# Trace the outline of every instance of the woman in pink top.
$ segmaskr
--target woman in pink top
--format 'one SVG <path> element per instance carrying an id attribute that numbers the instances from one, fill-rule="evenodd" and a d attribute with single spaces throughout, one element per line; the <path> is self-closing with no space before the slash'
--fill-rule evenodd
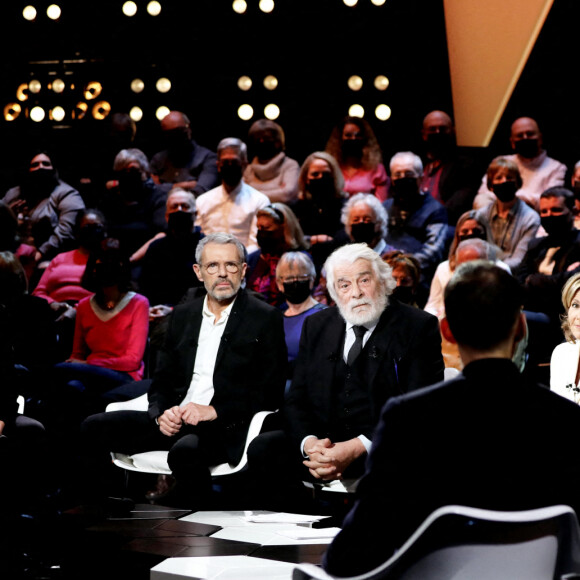
<path id="1" fill-rule="evenodd" d="M 66 362 L 56 365 L 56 384 L 69 386 L 64 392 L 76 392 L 84 394 L 85 413 L 104 410 L 107 400 L 106 393 L 126 383 L 142 379 L 144 374 L 144 356 L 148 334 L 148 317 L 149 303 L 145 297 L 130 290 L 130 262 L 116 239 L 106 238 L 98 250 L 90 255 L 81 284 L 95 294 L 79 300 L 77 308 L 72 354 Z"/>
<path id="2" fill-rule="evenodd" d="M 326 145 L 326 151 L 336 159 L 342 171 L 345 180 L 344 191 L 351 196 L 357 193 L 372 193 L 381 201 L 386 201 L 388 192 L 389 179 L 382 160 L 382 152 L 372 128 L 366 120 L 358 117 L 347 116 L 334 128 Z"/>

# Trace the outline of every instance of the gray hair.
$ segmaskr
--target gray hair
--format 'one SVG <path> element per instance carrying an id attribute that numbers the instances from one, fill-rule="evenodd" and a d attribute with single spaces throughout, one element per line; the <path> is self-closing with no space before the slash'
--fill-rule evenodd
<path id="1" fill-rule="evenodd" d="M 366 193 L 357 193 L 348 199 L 348 200 L 343 206 L 341 214 L 341 221 L 345 226 L 346 231 L 350 234 L 349 216 L 350 212 L 355 205 L 359 203 L 364 203 L 373 211 L 376 222 L 375 231 L 380 231 L 381 237 L 384 238 L 387 234 L 388 215 L 386 210 L 380 201 L 375 195 Z"/>
<path id="2" fill-rule="evenodd" d="M 186 190 L 181 187 L 174 187 L 167 193 L 166 206 L 169 206 L 169 201 L 171 196 L 175 194 L 184 194 L 188 197 L 193 214 L 196 212 L 196 199 L 194 194 L 190 191 Z"/>
<path id="3" fill-rule="evenodd" d="M 143 173 L 149 174 L 150 168 L 148 159 L 144 152 L 136 148 L 122 149 L 116 156 L 114 161 L 113 168 L 114 171 L 121 171 L 127 167 L 131 162 L 136 161 L 139 165 L 140 168 Z"/>
<path id="4" fill-rule="evenodd" d="M 241 140 L 237 138 L 233 137 L 223 138 L 218 144 L 217 149 L 217 153 L 218 159 L 221 152 L 226 149 L 230 149 L 234 150 L 238 153 L 240 157 L 242 162 L 247 162 L 248 159 L 247 154 L 247 147 L 245 143 Z"/>
<path id="5" fill-rule="evenodd" d="M 392 275 L 392 269 L 382 258 L 380 254 L 371 249 L 366 243 L 353 243 L 341 247 L 334 251 L 327 259 L 323 267 L 326 277 L 328 291 L 332 299 L 336 302 L 338 297 L 335 286 L 335 269 L 342 264 L 349 265 L 353 264 L 360 259 L 366 260 L 371 263 L 373 270 L 384 290 L 386 296 L 391 295 L 397 284 Z"/>
<path id="6" fill-rule="evenodd" d="M 497 260 L 497 253 L 495 247 L 491 244 L 484 240 L 476 238 L 472 238 L 461 241 L 458 245 L 456 249 L 456 255 L 459 250 L 464 249 L 471 247 L 475 249 L 479 253 L 480 259 L 489 261 L 494 262 Z"/>
<path id="7" fill-rule="evenodd" d="M 227 244 L 234 244 L 238 250 L 240 261 L 247 264 L 247 251 L 245 247 L 234 235 L 223 232 L 216 232 L 203 237 L 199 242 L 196 248 L 195 256 L 197 264 L 201 265 L 201 259 L 203 250 L 205 246 L 211 243 L 224 245 Z"/>
<path id="8" fill-rule="evenodd" d="M 315 265 L 309 255 L 303 252 L 289 251 L 291 252 L 285 252 L 280 258 L 276 267 L 276 276 L 278 279 L 280 271 L 283 266 L 287 266 L 291 269 L 300 269 L 305 270 L 312 279 L 314 279 L 316 275 Z"/>
<path id="9" fill-rule="evenodd" d="M 392 166 L 395 161 L 411 161 L 413 168 L 419 178 L 423 173 L 423 165 L 422 161 L 420 157 L 414 153 L 410 151 L 403 151 L 395 153 L 391 159 L 389 164 L 389 168 L 392 174 Z"/>

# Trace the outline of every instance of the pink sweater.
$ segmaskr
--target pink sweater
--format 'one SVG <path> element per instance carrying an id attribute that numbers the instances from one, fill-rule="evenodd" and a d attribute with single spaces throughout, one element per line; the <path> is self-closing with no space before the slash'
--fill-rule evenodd
<path id="1" fill-rule="evenodd" d="M 143 359 L 148 335 L 149 313 L 149 302 L 143 295 L 132 293 L 131 299 L 123 307 L 106 313 L 98 308 L 91 297 L 85 297 L 78 303 L 71 359 L 82 360 L 93 365 L 128 373 L 135 381 L 143 378 L 144 366 Z"/>
<path id="2" fill-rule="evenodd" d="M 345 180 L 344 191 L 351 196 L 357 193 L 373 193 L 381 202 L 387 199 L 389 179 L 384 165 L 381 163 L 373 170 L 359 169 L 349 177 L 343 169 L 343 176 Z"/>
<path id="3" fill-rule="evenodd" d="M 80 284 L 86 265 L 88 258 L 88 254 L 83 254 L 77 249 L 70 251 L 58 254 L 52 259 L 42 275 L 32 294 L 45 299 L 50 303 L 55 302 L 73 301 L 78 302 L 79 300 L 92 294 L 91 292 L 83 288 Z"/>

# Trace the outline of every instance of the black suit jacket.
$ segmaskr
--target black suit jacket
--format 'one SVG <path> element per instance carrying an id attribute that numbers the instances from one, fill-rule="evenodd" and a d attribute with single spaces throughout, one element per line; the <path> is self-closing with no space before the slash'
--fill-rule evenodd
<path id="1" fill-rule="evenodd" d="M 391 399 L 385 405 L 366 467 L 366 472 L 357 489 L 356 502 L 344 521 L 343 529 L 328 549 L 324 565 L 329 572 L 342 575 L 358 574 L 376 567 L 390 556 L 412 533 L 431 512 L 444 505 L 457 504 L 486 509 L 519 510 L 564 503 L 577 509 L 580 498 L 580 460 L 577 454 L 580 407 L 543 387 L 527 382 L 508 359 L 485 359 L 468 364 L 458 379 Z"/>
<path id="2" fill-rule="evenodd" d="M 285 384 L 287 357 L 282 312 L 249 295 L 245 290 L 240 290 L 232 308 L 218 351 L 213 378 L 214 394 L 210 404 L 215 408 L 217 415 L 214 426 L 221 429 L 226 445 L 229 461 L 236 462 L 241 458 L 246 434 L 252 415 L 261 410 L 275 410 L 281 405 Z M 171 407 L 180 404 L 187 393 L 192 378 L 201 325 L 204 294 L 200 294 L 190 302 L 175 307 L 170 318 L 165 343 L 160 353 L 158 364 L 148 393 L 150 418 L 155 418 Z"/>
<path id="3" fill-rule="evenodd" d="M 378 423 L 381 408 L 386 400 L 390 397 L 442 381 L 444 368 L 441 350 L 441 338 L 437 318 L 423 311 L 403 304 L 391 298 L 390 302 L 361 354 L 367 356 L 370 381 L 370 404 L 373 426 Z M 310 315 L 304 322 L 295 372 L 285 407 L 287 430 L 298 446 L 304 437 L 311 435 L 323 438 L 328 436 L 333 418 L 335 400 L 332 389 L 338 359 L 343 356 L 343 352 L 346 324 L 335 306 Z M 361 433 L 372 440 L 373 432 Z"/>

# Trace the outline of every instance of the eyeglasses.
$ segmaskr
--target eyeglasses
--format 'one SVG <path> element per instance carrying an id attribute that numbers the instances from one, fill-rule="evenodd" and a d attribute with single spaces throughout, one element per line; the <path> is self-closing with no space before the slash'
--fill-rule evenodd
<path id="1" fill-rule="evenodd" d="M 232 274 L 237 273 L 240 269 L 241 263 L 237 262 L 229 262 L 221 263 L 215 262 L 211 262 L 202 266 L 210 275 L 216 274 L 220 270 L 220 266 L 225 266 L 226 271 Z"/>

